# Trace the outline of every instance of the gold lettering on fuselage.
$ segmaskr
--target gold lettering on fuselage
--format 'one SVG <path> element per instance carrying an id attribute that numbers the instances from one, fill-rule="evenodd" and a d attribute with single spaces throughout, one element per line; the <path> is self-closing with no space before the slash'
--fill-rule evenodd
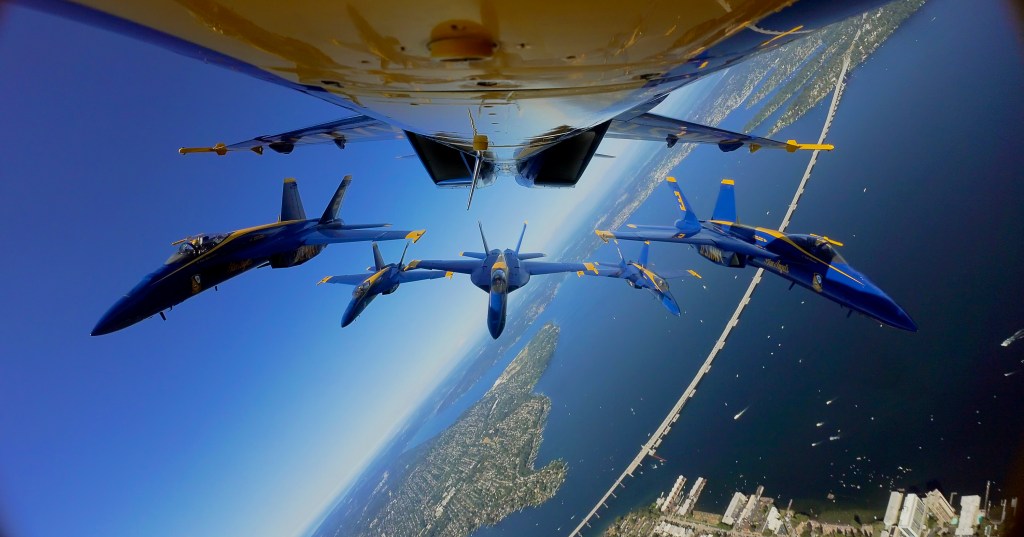
<path id="1" fill-rule="evenodd" d="M 227 268 L 227 272 L 230 274 L 241 272 L 247 269 L 252 265 L 253 261 L 250 259 L 246 259 L 241 261 L 230 263 Z"/>
<path id="2" fill-rule="evenodd" d="M 787 265 L 775 260 L 765 260 L 763 263 L 765 266 L 781 274 L 789 274 L 789 269 L 788 265 Z"/>
<path id="3" fill-rule="evenodd" d="M 714 246 L 708 245 L 701 245 L 699 249 L 699 254 L 704 257 L 714 262 L 719 263 L 723 263 L 723 252 L 718 248 Z"/>

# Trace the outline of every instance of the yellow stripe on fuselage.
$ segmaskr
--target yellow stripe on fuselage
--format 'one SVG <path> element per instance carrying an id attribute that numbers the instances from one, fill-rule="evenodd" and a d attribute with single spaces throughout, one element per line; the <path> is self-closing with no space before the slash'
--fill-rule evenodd
<path id="1" fill-rule="evenodd" d="M 736 227 L 740 228 L 751 229 L 771 236 L 776 239 L 782 240 L 810 258 L 829 267 L 829 268 L 859 284 L 864 285 L 861 281 L 807 251 L 798 245 L 782 232 L 775 230 L 765 228 L 748 226 L 727 221 L 715 220 L 709 220 L 708 222 L 722 226 Z"/>
<path id="2" fill-rule="evenodd" d="M 178 272 L 204 259 L 236 239 L 254 232 L 288 225 L 297 222 L 301 220 L 290 220 L 255 226 L 239 230 L 233 231 L 222 241 L 209 250 L 202 253 L 198 256 L 161 279 L 161 281 L 172 276 Z"/>

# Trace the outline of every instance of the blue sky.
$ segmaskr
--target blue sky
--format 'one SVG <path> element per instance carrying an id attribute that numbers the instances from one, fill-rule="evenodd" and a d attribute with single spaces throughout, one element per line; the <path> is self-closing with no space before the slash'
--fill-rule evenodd
<path id="1" fill-rule="evenodd" d="M 477 193 L 472 212 L 465 211 L 466 192 L 436 190 L 416 159 L 395 159 L 413 152 L 405 141 L 351 146 L 343 153 L 332 147 L 307 148 L 290 155 L 179 156 L 177 147 L 235 141 L 345 116 L 347 112 L 309 97 L 190 60 L 137 41 L 21 8 L 4 6 L 0 12 L 0 145 L 0 165 L 7 191 L 0 201 L 11 254 L 3 266 L 0 386 L 0 523 L 14 535 L 293 535 L 308 525 L 472 344 L 485 337 L 485 295 L 461 278 L 404 286 L 399 294 L 378 300 L 349 329 L 338 328 L 349 288 L 313 285 L 324 275 L 361 272 L 371 261 L 369 244 L 336 245 L 308 264 L 287 270 L 258 269 L 176 307 L 166 323 L 154 318 L 109 336 L 92 338 L 87 335 L 105 309 L 171 253 L 170 243 L 192 233 L 226 231 L 276 220 L 283 177 L 296 176 L 308 214 L 319 214 L 344 174 L 355 176 L 341 213 L 348 222 L 391 222 L 401 228 L 428 228 L 426 236 L 409 250 L 410 257 L 448 258 L 480 246 L 475 220 L 483 220 L 491 246 L 512 247 L 524 219 L 532 223 L 523 247 L 552 253 L 566 242 L 558 228 L 593 210 L 615 175 L 631 169 L 628 159 L 595 161 L 579 189 L 554 191 L 523 189 L 508 179 Z M 402 242 L 381 245 L 387 261 L 398 259 Z M 620 153 L 631 145 L 602 145 L 602 153 Z"/>

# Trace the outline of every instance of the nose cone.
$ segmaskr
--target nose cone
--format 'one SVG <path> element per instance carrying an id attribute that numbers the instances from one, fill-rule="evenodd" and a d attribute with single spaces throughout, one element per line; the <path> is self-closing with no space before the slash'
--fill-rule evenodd
<path id="1" fill-rule="evenodd" d="M 898 304 L 878 289 L 879 297 L 869 312 L 872 316 L 889 325 L 900 329 L 915 332 L 918 330 L 918 326 L 902 308 Z"/>
<path id="2" fill-rule="evenodd" d="M 847 266 L 844 270 L 861 281 L 863 285 L 857 284 L 837 277 L 834 281 L 842 284 L 842 290 L 837 297 L 841 303 L 866 314 L 884 323 L 899 329 L 916 332 L 918 328 L 916 324 L 910 317 L 894 300 L 868 279 Z M 830 274 L 829 283 L 833 281 Z"/>
<path id="3" fill-rule="evenodd" d="M 661 301 L 665 308 L 671 313 L 676 316 L 680 316 L 681 311 L 678 305 L 672 296 L 667 293 L 661 294 Z"/>
<path id="4" fill-rule="evenodd" d="M 488 329 L 493 339 L 497 339 L 503 331 L 505 325 L 506 317 L 507 293 L 491 292 L 489 295 L 488 314 L 487 321 Z"/>
<path id="5" fill-rule="evenodd" d="M 362 311 L 364 308 L 363 301 L 359 300 L 352 300 L 349 304 L 343 314 L 341 323 L 341 327 L 346 327 L 354 321 Z"/>
<path id="6" fill-rule="evenodd" d="M 105 335 L 125 328 L 133 324 L 139 320 L 132 310 L 133 308 L 129 297 L 125 296 L 116 302 L 101 318 L 97 323 L 91 333 L 92 336 L 96 336 Z"/>

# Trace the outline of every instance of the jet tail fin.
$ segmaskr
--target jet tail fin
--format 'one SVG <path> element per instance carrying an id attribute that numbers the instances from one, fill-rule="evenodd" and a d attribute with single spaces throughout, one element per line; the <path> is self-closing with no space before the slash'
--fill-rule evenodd
<path id="1" fill-rule="evenodd" d="M 320 219 L 319 224 L 325 224 L 336 221 L 338 218 L 343 201 L 348 187 L 351 182 L 351 176 L 346 174 Z"/>
<path id="2" fill-rule="evenodd" d="M 639 255 L 638 264 L 647 268 L 649 257 L 650 241 L 644 241 Z"/>
<path id="3" fill-rule="evenodd" d="M 306 216 L 298 190 L 297 184 L 294 178 L 285 178 L 283 187 L 282 202 L 280 216 L 280 221 L 305 220 Z"/>
<path id="4" fill-rule="evenodd" d="M 372 247 L 374 259 L 374 266 L 377 271 L 379 271 L 384 268 L 385 264 L 382 255 L 376 242 L 372 242 Z"/>
<path id="5" fill-rule="evenodd" d="M 722 179 L 720 190 L 711 220 L 731 222 L 737 222 L 737 215 L 735 198 L 734 183 L 733 179 Z"/>
<path id="6" fill-rule="evenodd" d="M 524 223 L 522 231 L 517 244 L 516 247 L 515 252 L 518 254 L 520 250 L 525 234 L 525 233 L 527 226 L 527 222 L 524 221 Z"/>
<path id="7" fill-rule="evenodd" d="M 478 221 L 478 226 L 480 230 L 481 237 L 485 252 L 490 252 L 490 251 L 482 226 L 482 222 Z"/>
<path id="8" fill-rule="evenodd" d="M 674 177 L 667 177 L 666 180 L 672 188 L 682 213 L 682 218 L 676 221 L 676 227 L 683 233 L 689 235 L 698 232 L 701 228 L 698 218 L 690 208 L 690 205 Z"/>

